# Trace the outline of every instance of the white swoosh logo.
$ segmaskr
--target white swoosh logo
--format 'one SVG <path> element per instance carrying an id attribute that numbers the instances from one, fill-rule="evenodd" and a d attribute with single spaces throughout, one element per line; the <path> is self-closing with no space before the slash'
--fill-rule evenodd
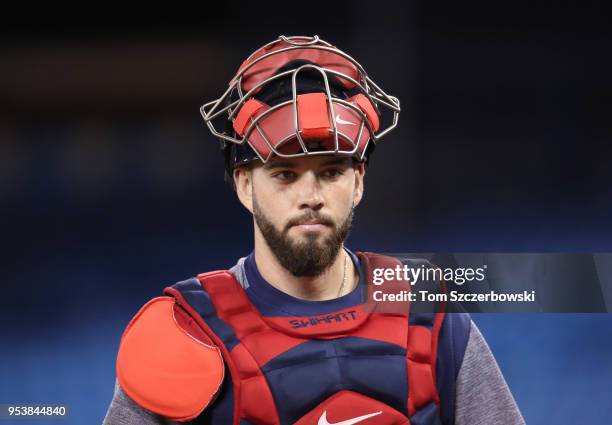
<path id="1" fill-rule="evenodd" d="M 355 123 L 343 120 L 338 113 L 335 118 L 337 124 L 350 125 L 356 125 Z M 333 423 L 332 425 L 334 425 Z"/>
<path id="2" fill-rule="evenodd" d="M 350 419 L 345 420 L 338 422 L 332 423 L 328 422 L 326 415 L 326 411 L 324 411 L 318 421 L 318 425 L 352 425 L 374 416 L 378 415 L 382 413 L 382 410 L 374 413 L 364 415 Z"/>

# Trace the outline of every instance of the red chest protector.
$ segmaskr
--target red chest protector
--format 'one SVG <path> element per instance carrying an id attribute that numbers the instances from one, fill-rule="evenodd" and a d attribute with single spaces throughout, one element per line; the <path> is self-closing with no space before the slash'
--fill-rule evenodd
<path id="1" fill-rule="evenodd" d="M 441 424 L 438 416 L 439 402 L 435 377 L 438 337 L 444 315 L 442 311 L 420 315 L 415 321 L 407 303 L 395 311 L 383 311 L 374 303 L 367 303 L 326 315 L 307 317 L 265 317 L 260 314 L 233 275 L 226 270 L 204 274 L 166 289 L 166 297 L 156 298 L 145 306 L 130 323 L 122 338 L 117 367 L 118 379 L 125 392 L 144 408 L 178 421 L 192 420 L 219 404 L 214 398 L 219 393 L 223 380 L 231 377 L 231 404 L 230 416 L 227 412 L 223 420 L 234 425 L 261 424 L 373 425 L 378 424 Z M 358 253 L 370 288 L 374 268 L 393 268 L 400 263 L 393 258 L 369 253 Z"/>

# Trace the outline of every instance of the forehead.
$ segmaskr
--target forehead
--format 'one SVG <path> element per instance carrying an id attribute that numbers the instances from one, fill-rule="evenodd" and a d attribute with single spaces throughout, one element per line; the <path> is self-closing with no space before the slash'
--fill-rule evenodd
<path id="1" fill-rule="evenodd" d="M 353 161 L 352 158 L 345 155 L 339 155 L 328 154 L 324 155 L 315 155 L 286 158 L 275 156 L 261 166 L 265 170 L 271 170 L 279 168 L 304 169 L 314 169 L 329 166 L 351 166 Z"/>

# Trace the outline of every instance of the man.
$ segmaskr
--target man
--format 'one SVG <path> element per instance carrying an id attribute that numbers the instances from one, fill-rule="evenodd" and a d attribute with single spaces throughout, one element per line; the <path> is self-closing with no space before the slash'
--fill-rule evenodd
<path id="1" fill-rule="evenodd" d="M 450 313 L 441 306 L 430 312 L 409 312 L 410 304 L 405 302 L 398 311 L 386 310 L 371 300 L 372 270 L 398 265 L 394 258 L 368 253 L 352 253 L 344 245 L 356 207 L 364 193 L 365 164 L 370 158 L 375 142 L 397 125 L 399 101 L 379 88 L 352 57 L 316 37 L 282 37 L 258 50 L 245 61 L 221 98 L 202 106 L 202 114 L 213 134 L 222 140 L 228 179 L 241 202 L 254 217 L 254 251 L 230 270 L 205 273 L 167 288 L 164 295 L 147 303 L 132 320 L 123 335 L 117 361 L 118 384 L 104 424 L 164 424 L 182 422 L 221 424 L 312 424 L 324 425 L 379 424 L 519 424 L 524 423 L 491 353 L 475 325 L 466 314 Z"/>

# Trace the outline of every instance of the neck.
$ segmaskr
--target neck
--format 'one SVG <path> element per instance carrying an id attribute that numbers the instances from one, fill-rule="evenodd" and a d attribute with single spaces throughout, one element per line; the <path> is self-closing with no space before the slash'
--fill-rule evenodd
<path id="1" fill-rule="evenodd" d="M 330 267 L 317 277 L 296 277 L 279 263 L 276 257 L 270 249 L 261 235 L 255 235 L 255 259 L 259 272 L 266 281 L 279 290 L 293 297 L 311 301 L 329 300 L 348 293 L 353 289 L 358 279 L 358 272 L 345 250 L 343 245 Z M 344 286 L 340 294 L 341 285 L 344 280 Z M 346 262 L 346 275 L 345 272 L 345 260 Z"/>

